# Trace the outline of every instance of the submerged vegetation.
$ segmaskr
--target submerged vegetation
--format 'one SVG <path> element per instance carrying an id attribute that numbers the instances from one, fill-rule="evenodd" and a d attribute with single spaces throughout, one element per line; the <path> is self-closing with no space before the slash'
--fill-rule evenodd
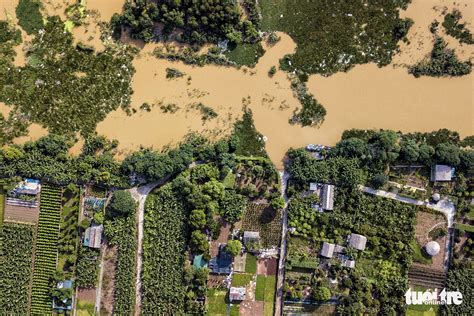
<path id="1" fill-rule="evenodd" d="M 461 76 L 469 74 L 471 71 L 472 65 L 471 61 L 464 61 L 466 62 L 459 61 L 453 49 L 447 48 L 447 45 L 441 37 L 437 37 L 435 41 L 434 46 L 429 59 L 424 60 L 414 65 L 409 68 L 409 73 L 413 74 L 415 77 L 426 76 L 438 77 L 445 76 Z"/>
<path id="2" fill-rule="evenodd" d="M 216 118 L 218 115 L 215 111 L 214 109 L 199 102 L 199 103 L 192 104 L 191 107 L 192 109 L 196 109 L 200 112 L 201 116 L 201 121 L 202 119 L 203 123 L 208 121 L 209 120 Z"/>
<path id="3" fill-rule="evenodd" d="M 92 50 L 79 45 L 74 47 L 72 34 L 64 31 L 64 24 L 58 17 L 54 16 L 48 18 L 43 32 L 33 38 L 28 54 L 28 63 L 22 67 L 16 67 L 7 59 L 2 59 L 0 67 L 0 100 L 13 107 L 13 111 L 19 111 L 32 122 L 38 123 L 47 128 L 52 132 L 71 134 L 78 131 L 85 136 L 93 133 L 98 122 L 102 121 L 108 113 L 120 107 L 127 109 L 130 103 L 131 93 L 131 79 L 134 73 L 134 69 L 131 63 L 134 55 L 134 49 L 118 46 L 110 46 L 103 52 L 97 54 Z M 78 72 L 85 75 L 78 76 Z"/>
<path id="4" fill-rule="evenodd" d="M 186 74 L 175 68 L 166 68 L 166 78 L 169 79 L 180 78 L 184 76 Z"/>
<path id="5" fill-rule="evenodd" d="M 289 121 L 290 124 L 299 124 L 302 126 L 319 126 L 323 123 L 326 113 L 324 106 L 320 104 L 308 90 L 306 84 L 307 78 L 308 80 L 308 75 L 303 73 L 298 76 L 294 76 L 291 83 L 291 87 L 295 96 L 296 96 L 299 101 L 301 105 L 301 109 L 295 109 L 292 117 Z"/>
<path id="6" fill-rule="evenodd" d="M 43 26 L 43 18 L 40 12 L 42 5 L 40 0 L 19 0 L 18 4 L 16 8 L 16 14 L 18 21 L 18 23 L 27 34 L 33 34 L 38 32 Z"/>
<path id="7" fill-rule="evenodd" d="M 466 27 L 464 23 L 460 23 L 462 16 L 460 11 L 454 9 L 452 12 L 445 15 L 444 20 L 442 24 L 445 29 L 447 34 L 450 35 L 459 40 L 460 43 L 474 44 L 473 36 L 470 32 Z"/>
<path id="8" fill-rule="evenodd" d="M 263 17 L 262 22 L 263 31 L 282 31 L 288 33 L 297 44 L 296 54 L 287 57 L 288 68 L 292 70 L 300 70 L 310 73 L 329 75 L 339 71 L 346 71 L 355 65 L 372 62 L 376 63 L 380 66 L 388 65 L 398 49 L 398 42 L 404 39 L 413 21 L 399 18 L 399 11 L 408 5 L 409 0 L 384 1 L 371 1 L 369 5 L 364 1 L 300 1 L 296 2 L 284 0 L 260 0 L 260 4 Z"/>

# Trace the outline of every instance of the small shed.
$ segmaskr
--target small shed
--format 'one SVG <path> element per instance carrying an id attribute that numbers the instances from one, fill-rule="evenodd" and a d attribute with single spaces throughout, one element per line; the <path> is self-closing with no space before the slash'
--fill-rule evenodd
<path id="1" fill-rule="evenodd" d="M 92 226 L 87 228 L 84 233 L 83 244 L 83 245 L 88 247 L 97 249 L 100 248 L 101 244 L 102 235 L 103 229 L 103 225 L 98 225 L 96 226 Z"/>
<path id="2" fill-rule="evenodd" d="M 260 236 L 259 232 L 253 231 L 244 231 L 243 237 L 243 241 L 245 245 L 246 244 L 250 242 L 257 242 L 260 240 Z"/>
<path id="3" fill-rule="evenodd" d="M 353 269 L 355 266 L 355 260 L 354 260 L 347 259 L 342 261 L 342 266 L 345 267 Z"/>
<path id="4" fill-rule="evenodd" d="M 434 182 L 444 182 L 451 181 L 455 169 L 450 166 L 446 165 L 433 165 L 431 169 L 431 181 Z"/>
<path id="5" fill-rule="evenodd" d="M 309 186 L 309 190 L 312 192 L 318 191 L 317 190 L 318 188 L 318 184 L 313 182 L 311 182 Z"/>
<path id="6" fill-rule="evenodd" d="M 333 256 L 335 245 L 331 243 L 324 242 L 321 250 L 320 255 L 327 258 L 332 258 Z"/>
<path id="7" fill-rule="evenodd" d="M 322 202 L 321 205 L 324 210 L 333 210 L 334 198 L 334 191 L 335 187 L 334 185 L 324 184 L 322 189 L 321 191 L 321 195 L 320 197 Z"/>
<path id="8" fill-rule="evenodd" d="M 245 300 L 246 295 L 246 291 L 245 287 L 231 287 L 229 293 L 229 300 L 232 302 L 237 301 L 241 301 Z"/>
<path id="9" fill-rule="evenodd" d="M 349 235 L 348 242 L 349 246 L 361 251 L 365 250 L 367 239 L 365 236 L 359 234 L 355 234 L 353 233 Z"/>

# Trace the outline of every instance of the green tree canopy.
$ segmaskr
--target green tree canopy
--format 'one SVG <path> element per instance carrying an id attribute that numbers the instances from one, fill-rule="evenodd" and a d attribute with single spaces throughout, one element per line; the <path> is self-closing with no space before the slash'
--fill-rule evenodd
<path id="1" fill-rule="evenodd" d="M 126 190 L 118 190 L 113 193 L 109 206 L 108 204 L 108 215 L 112 217 L 117 217 L 115 216 L 123 217 L 128 216 L 126 215 L 131 214 L 136 210 L 137 204 L 133 198 L 130 192 Z"/>
<path id="2" fill-rule="evenodd" d="M 231 254 L 233 256 L 237 256 L 240 252 L 242 248 L 242 243 L 238 240 L 229 240 L 227 243 L 226 248 L 225 248 L 227 252 Z"/>

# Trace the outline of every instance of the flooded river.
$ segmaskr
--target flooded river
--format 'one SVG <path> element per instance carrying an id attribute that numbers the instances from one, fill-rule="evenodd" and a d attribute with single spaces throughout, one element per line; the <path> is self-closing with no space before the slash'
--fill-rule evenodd
<path id="1" fill-rule="evenodd" d="M 283 56 L 294 51 L 295 45 L 289 36 L 280 33 L 282 40 L 273 47 L 266 47 L 266 52 L 255 68 L 249 70 L 210 66 L 199 68 L 157 59 L 150 55 L 155 45 L 146 45 L 134 62 L 136 72 L 133 82 L 132 106 L 138 112 L 128 117 L 121 109 L 112 113 L 96 128 L 99 133 L 119 140 L 123 153 L 137 148 L 141 145 L 157 148 L 180 141 L 184 135 L 192 131 L 204 132 L 212 136 L 220 137 L 231 130 L 233 122 L 241 116 L 243 103 L 252 109 L 257 129 L 268 138 L 267 151 L 277 166 L 281 168 L 281 160 L 289 147 L 297 147 L 312 143 L 335 144 L 344 130 L 352 128 L 383 128 L 405 131 L 429 131 L 441 128 L 449 128 L 457 131 L 463 136 L 474 134 L 473 75 L 456 78 L 415 78 L 408 74 L 404 64 L 412 64 L 422 59 L 431 50 L 433 38 L 428 29 L 430 23 L 436 18 L 442 23 L 441 15 L 445 7 L 450 11 L 454 5 L 462 12 L 465 20 L 472 23 L 473 3 L 467 0 L 457 1 L 429 0 L 414 0 L 403 15 L 412 18 L 415 23 L 408 35 L 411 44 L 401 44 L 401 53 L 394 58 L 392 65 L 380 69 L 372 64 L 357 66 L 347 73 L 339 73 L 329 77 L 311 76 L 308 85 L 310 90 L 327 109 L 326 119 L 320 129 L 288 125 L 288 121 L 293 111 L 299 104 L 292 93 L 287 75 L 279 70 L 273 78 L 268 77 L 268 71 Z M 120 12 L 120 1 L 88 0 L 88 8 L 100 10 L 100 20 L 107 20 L 115 12 Z M 199 102 L 213 108 L 220 116 L 203 124 L 200 113 L 192 106 Z M 472 46 L 461 45 L 449 37 L 448 42 L 462 59 L 473 58 Z M 170 80 L 165 78 L 167 66 L 176 68 L 187 74 L 182 78 Z M 164 113 L 158 108 L 162 104 L 173 104 L 180 109 L 174 114 Z M 154 105 L 150 112 L 138 109 L 145 102 Z"/>

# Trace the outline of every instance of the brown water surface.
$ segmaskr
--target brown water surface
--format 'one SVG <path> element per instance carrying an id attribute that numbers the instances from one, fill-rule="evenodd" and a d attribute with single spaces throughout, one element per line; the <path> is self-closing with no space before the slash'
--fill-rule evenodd
<path id="1" fill-rule="evenodd" d="M 157 148 L 180 141 L 190 131 L 204 132 L 211 136 L 220 137 L 231 131 L 233 122 L 242 115 L 242 105 L 247 103 L 253 111 L 257 129 L 267 137 L 267 151 L 277 166 L 281 168 L 281 160 L 289 147 L 298 147 L 310 143 L 335 144 L 344 130 L 354 128 L 384 128 L 405 131 L 429 131 L 441 128 L 448 128 L 458 131 L 463 137 L 474 133 L 473 75 L 456 78 L 413 78 L 402 65 L 411 64 L 422 60 L 432 49 L 433 36 L 427 28 L 435 18 L 442 23 L 441 13 L 458 7 L 472 32 L 473 2 L 468 0 L 457 1 L 435 0 L 414 0 L 402 15 L 413 19 L 415 23 L 408 35 L 409 44 L 401 44 L 401 53 L 394 57 L 393 64 L 381 69 L 372 64 L 357 66 L 347 73 L 339 73 L 327 78 L 319 76 L 311 76 L 308 85 L 309 89 L 326 108 L 328 113 L 325 121 L 320 129 L 288 125 L 288 121 L 294 109 L 300 105 L 292 93 L 286 73 L 280 71 L 271 79 L 266 73 L 283 56 L 294 51 L 295 43 L 286 35 L 281 33 L 282 40 L 273 47 L 269 48 L 254 69 L 250 70 L 210 66 L 200 68 L 154 58 L 150 54 L 157 45 L 146 45 L 134 62 L 136 70 L 133 82 L 132 106 L 138 112 L 130 117 L 121 110 L 113 111 L 98 127 L 98 133 L 118 139 L 123 153 L 137 148 L 141 145 Z M 100 15 L 84 31 L 74 29 L 75 38 L 86 40 L 99 50 L 103 48 L 102 43 L 97 42 L 97 20 L 107 21 L 114 12 L 119 12 L 123 1 L 88 0 L 88 9 L 98 9 Z M 473 46 L 461 45 L 454 39 L 445 35 L 441 25 L 438 30 L 462 60 L 473 58 Z M 200 112 L 191 106 L 199 102 L 211 107 L 219 114 L 218 118 L 202 123 Z M 186 73 L 186 77 L 170 80 L 165 78 L 166 67 L 176 68 Z M 180 109 L 174 114 L 164 114 L 158 106 L 173 103 Z M 154 105 L 150 112 L 138 109 L 145 102 Z M 40 132 L 32 129 L 29 134 L 35 139 Z M 8 3 L 17 1 L 2 0 Z M 60 4 L 64 1 L 53 1 Z"/>

